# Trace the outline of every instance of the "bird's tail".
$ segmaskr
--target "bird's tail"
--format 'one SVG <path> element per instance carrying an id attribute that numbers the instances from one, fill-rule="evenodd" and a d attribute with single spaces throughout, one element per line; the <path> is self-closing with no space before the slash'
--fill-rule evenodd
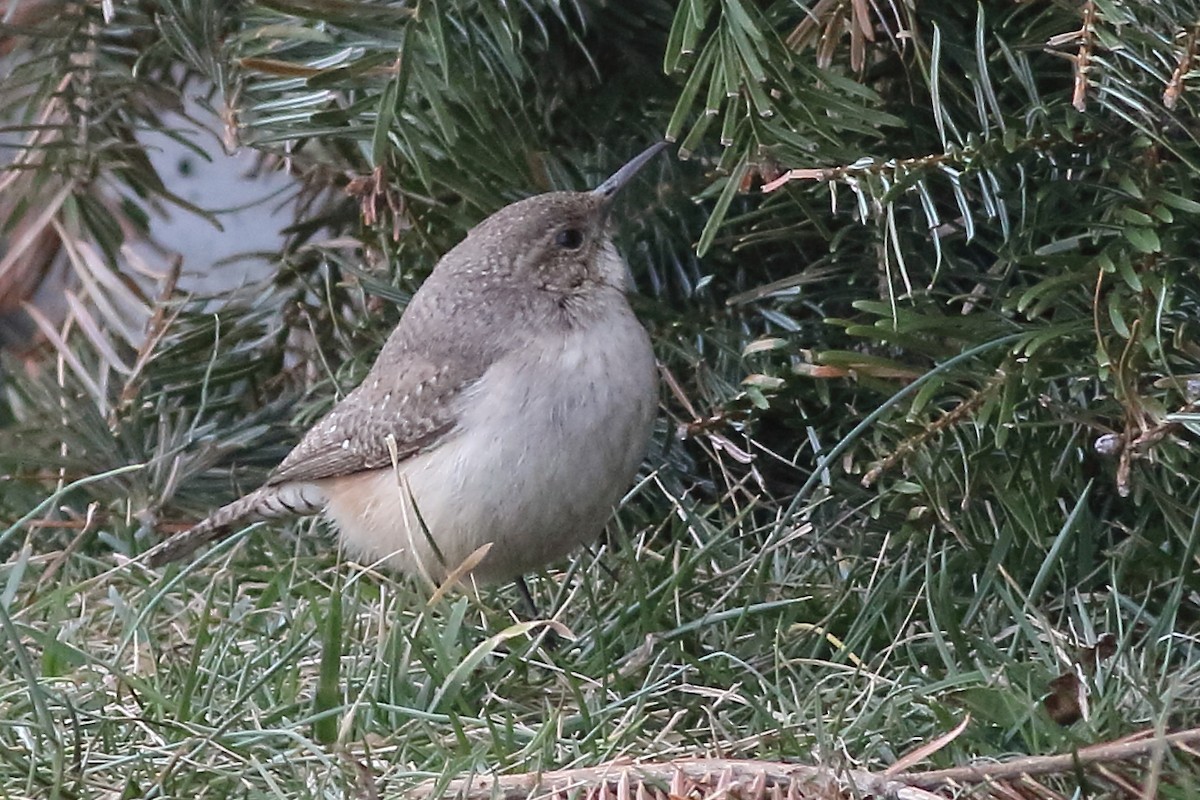
<path id="1" fill-rule="evenodd" d="M 159 543 L 146 552 L 145 561 L 149 566 L 156 567 L 186 557 L 201 547 L 228 537 L 234 532 L 236 524 L 290 515 L 305 515 L 317 513 L 323 509 L 325 502 L 323 494 L 310 484 L 285 484 L 276 486 L 264 486 L 245 496 L 222 507 L 194 526 Z"/>

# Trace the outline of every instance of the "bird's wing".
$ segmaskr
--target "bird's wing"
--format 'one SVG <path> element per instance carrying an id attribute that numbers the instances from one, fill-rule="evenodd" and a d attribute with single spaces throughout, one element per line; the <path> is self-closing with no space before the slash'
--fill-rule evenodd
<path id="1" fill-rule="evenodd" d="M 268 478 L 267 486 L 298 481 L 311 481 L 391 466 L 394 460 L 387 440 L 394 439 L 398 462 L 436 444 L 455 429 L 455 400 L 464 389 L 480 377 L 484 368 L 481 363 L 458 359 L 438 364 L 409 350 L 397 352 L 394 358 L 381 357 L 363 382 L 315 424 Z"/>
<path id="2" fill-rule="evenodd" d="M 463 276 L 445 268 L 445 257 L 411 300 L 364 381 L 311 428 L 267 480 L 267 485 L 318 480 L 393 466 L 389 438 L 394 439 L 397 461 L 433 447 L 456 431 L 459 399 L 500 357 L 525 345 L 520 331 L 513 328 L 512 317 L 529 317 L 530 296 L 505 285 L 482 285 L 480 273 Z"/>
<path id="3" fill-rule="evenodd" d="M 392 466 L 392 456 L 388 443 L 393 438 L 398 462 L 436 444 L 455 431 L 456 398 L 484 373 L 489 355 L 463 348 L 454 342 L 431 345 L 428 341 L 415 343 L 403 328 L 396 330 L 364 381 L 314 425 L 258 490 L 222 508 L 192 528 L 160 543 L 147 552 L 147 561 L 152 567 L 185 557 L 199 547 L 230 535 L 233 524 L 249 517 L 274 517 L 284 509 L 297 513 L 311 513 L 318 509 L 304 495 L 288 496 L 288 485 Z"/>

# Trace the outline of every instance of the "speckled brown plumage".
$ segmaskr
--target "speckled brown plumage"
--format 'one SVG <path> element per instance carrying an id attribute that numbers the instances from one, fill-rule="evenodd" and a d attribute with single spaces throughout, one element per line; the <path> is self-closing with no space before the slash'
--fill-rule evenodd
<path id="1" fill-rule="evenodd" d="M 625 300 L 626 268 L 608 236 L 607 217 L 614 193 L 661 147 L 649 149 L 593 192 L 544 194 L 509 205 L 475 227 L 461 243 L 446 254 L 412 299 L 364 381 L 306 433 L 260 489 L 218 510 L 195 527 L 151 549 L 146 559 L 153 565 L 176 559 L 220 537 L 242 520 L 325 511 L 337 524 L 344 544 L 354 555 L 384 562 L 397 569 L 441 579 L 485 544 L 493 547 L 472 572 L 481 580 L 507 578 L 556 558 L 598 534 L 644 455 L 656 406 L 655 366 L 649 340 Z"/>

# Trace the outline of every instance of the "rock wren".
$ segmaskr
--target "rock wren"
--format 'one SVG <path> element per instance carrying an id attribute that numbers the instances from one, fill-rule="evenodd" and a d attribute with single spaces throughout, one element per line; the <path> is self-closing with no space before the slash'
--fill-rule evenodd
<path id="1" fill-rule="evenodd" d="M 197 525 L 155 546 L 146 554 L 149 565 L 161 565 L 229 534 L 236 522 L 323 511 L 337 526 L 344 549 L 357 558 L 442 582 L 486 544 L 493 545 L 469 573 L 484 583 L 510 579 L 559 558 L 599 534 L 644 457 L 657 407 L 657 368 L 648 336 L 626 299 L 627 267 L 611 240 L 607 218 L 617 192 L 667 144 L 659 143 L 641 153 L 591 192 L 549 192 L 508 205 L 473 228 L 462 242 L 445 254 L 411 300 L 363 382 L 314 425 L 259 489 L 217 510 Z"/>

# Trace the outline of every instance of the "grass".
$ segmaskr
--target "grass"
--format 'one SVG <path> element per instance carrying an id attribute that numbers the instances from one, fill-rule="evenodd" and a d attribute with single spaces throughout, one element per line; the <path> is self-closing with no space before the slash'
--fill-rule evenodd
<path id="1" fill-rule="evenodd" d="M 1138 734 L 1200 728 L 1200 518 L 1195 179 L 1194 9 L 1182 3 L 987 4 L 729 3 L 595 5 L 586 15 L 559 14 L 559 3 L 432 4 L 384 30 L 370 4 L 184 4 L 155 11 L 124 4 L 113 21 L 77 14 L 21 34 L 34 44 L 0 103 L 15 120 L 48 122 L 28 138 L 28 183 L 12 184 L 6 260 L 42 275 L 40 229 L 62 243 L 81 290 L 61 331 L 42 325 L 50 345 L 0 370 L 0 797 L 406 797 L 428 782 L 708 755 L 865 770 L 940 768 L 1064 753 Z M 544 621 L 527 617 L 512 586 L 465 590 L 431 601 L 428 588 L 341 559 L 321 523 L 252 527 L 185 566 L 151 571 L 137 559 L 156 537 L 255 486 L 303 430 L 361 378 L 421 276 L 485 211 L 534 188 L 581 186 L 667 130 L 694 156 L 687 165 L 664 159 L 624 196 L 622 247 L 645 295 L 633 299 L 665 369 L 664 416 L 687 436 L 654 454 L 605 544 L 530 579 Z M 208 72 L 229 135 L 295 168 L 307 188 L 272 280 L 208 299 L 177 292 L 174 272 L 142 295 L 118 252 L 165 196 L 133 140 L 160 102 L 198 89 Z M 1200 797 L 1197 750 L 1180 747 L 1038 775 L 934 786 L 937 797 Z"/>
<path id="2" fill-rule="evenodd" d="M 107 418 L 87 403 L 65 418 L 59 398 L 72 389 L 35 377 L 8 386 L 20 423 L 4 431 L 0 464 L 17 461 L 0 494 L 0 635 L 11 657 L 0 659 L 0 797 L 401 797 L 469 775 L 502 775 L 708 756 L 883 771 L 920 747 L 936 742 L 917 770 L 1064 753 L 1147 730 L 1172 731 L 1200 727 L 1200 502 L 1190 441 L 1182 430 L 1131 463 L 1122 497 L 1117 466 L 1089 453 L 1090 429 L 1020 384 L 1001 423 L 990 427 L 973 411 L 940 428 L 921 424 L 900 401 L 940 385 L 939 410 L 964 407 L 954 380 L 990 380 L 983 355 L 953 357 L 916 382 L 824 383 L 819 400 L 765 397 L 769 413 L 812 429 L 770 427 L 771 417 L 695 425 L 682 443 L 663 425 L 646 473 L 613 523 L 609 541 L 529 580 L 541 616 L 530 618 L 512 586 L 457 591 L 431 602 L 428 587 L 342 560 L 323 522 L 251 526 L 183 567 L 149 570 L 137 558 L 152 539 L 148 525 L 216 506 L 284 452 L 293 397 L 269 381 L 281 359 L 254 357 L 265 335 L 253 310 L 224 324 L 220 356 L 197 358 L 188 335 L 167 335 L 137 402 Z M 1200 764 L 1180 748 L 1147 758 L 1042 776 L 1033 797 L 1190 797 L 1200 791 Z M 705 368 L 711 382 L 745 370 L 729 356 L 692 360 L 681 333 L 676 354 L 660 335 L 665 362 L 681 374 L 666 414 L 688 431 L 687 397 Z M 1088 384 L 1063 382 L 1062 405 L 1088 411 Z M 247 402 L 241 362 L 263 373 L 261 401 Z M 1008 337 L 975 348 L 1003 360 Z M 959 792 L 979 797 L 1007 786 L 1000 781 Z M 328 402 L 320 386 L 300 408 Z M 62 473 L 80 479 L 51 490 Z"/>
<path id="3" fill-rule="evenodd" d="M 1071 508 L 1036 564 L 989 564 L 953 538 L 870 534 L 851 521 L 828 527 L 808 521 L 756 524 L 763 514 L 673 501 L 674 512 L 650 526 L 647 511 L 662 505 L 667 491 L 648 480 L 641 492 L 655 503 L 634 502 L 620 518 L 631 533 L 530 581 L 536 603 L 567 638 L 523 617 L 511 586 L 459 592 L 428 606 L 425 588 L 339 559 L 321 523 L 299 522 L 294 537 L 258 525 L 192 564 L 156 572 L 88 547 L 66 559 L 51 581 L 39 581 L 60 553 L 23 546 L 2 568 L 2 629 L 9 654 L 0 667 L 0 792 L 6 797 L 400 797 L 422 781 L 589 766 L 616 760 L 709 756 L 752 758 L 879 770 L 970 716 L 965 732 L 932 756 L 930 767 L 1061 751 L 1146 728 L 1175 729 L 1200 722 L 1200 672 L 1191 577 L 1148 586 L 1125 558 L 1106 562 L 1093 590 L 1044 594 L 1071 565 Z M 1089 690 L 1086 718 L 1064 726 L 1048 717 L 1041 703 L 1056 676 L 1077 669 Z M 1185 756 L 1166 754 L 1160 797 L 1186 797 L 1200 790 L 1200 768 Z M 1087 648 L 1110 633 L 1114 652 L 1089 661 Z M 1197 529 L 1194 518 L 1186 568 L 1194 570 Z M 1065 775 L 1058 785 L 1067 797 L 1075 779 Z M 1015 552 L 1019 544 L 1000 542 L 995 552 Z"/>

